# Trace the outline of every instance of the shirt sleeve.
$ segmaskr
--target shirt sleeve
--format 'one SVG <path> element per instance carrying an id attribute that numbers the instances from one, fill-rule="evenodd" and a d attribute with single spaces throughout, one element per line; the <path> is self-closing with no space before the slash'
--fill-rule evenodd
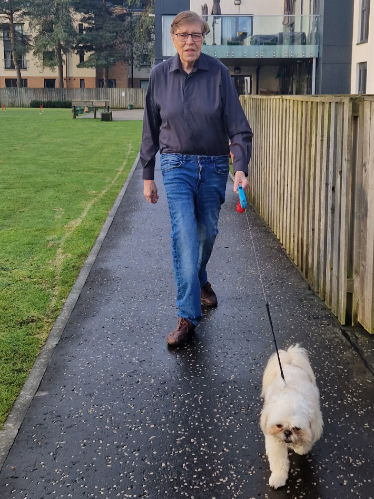
<path id="1" fill-rule="evenodd" d="M 154 180 L 155 157 L 159 149 L 159 136 L 161 123 L 161 119 L 159 109 L 154 101 L 154 75 L 151 73 L 145 101 L 145 105 L 143 121 L 142 141 L 140 151 L 140 158 L 143 169 L 143 174 L 142 176 L 144 180 Z"/>
<path id="2" fill-rule="evenodd" d="M 229 71 L 225 67 L 222 71 L 222 84 L 223 114 L 223 119 L 230 142 L 230 150 L 234 157 L 233 162 L 233 172 L 242 171 L 248 176 L 248 164 L 251 158 L 252 146 L 252 132 L 249 124 L 239 100 L 239 98 Z"/>

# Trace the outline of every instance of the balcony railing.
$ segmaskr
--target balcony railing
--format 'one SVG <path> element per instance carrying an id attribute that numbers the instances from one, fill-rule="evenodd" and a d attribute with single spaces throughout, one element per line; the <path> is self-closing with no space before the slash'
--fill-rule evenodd
<path id="1" fill-rule="evenodd" d="M 220 58 L 249 58 L 253 59 L 267 58 L 311 58 L 318 57 L 319 33 L 319 16 L 244 16 L 239 15 L 233 16 L 224 15 L 216 16 L 204 16 L 211 30 L 205 37 L 202 52 Z M 176 53 L 170 39 L 170 26 L 173 16 L 163 16 L 163 56 L 170 56 Z"/>
<path id="2" fill-rule="evenodd" d="M 4 68 L 7 69 L 13 69 L 14 71 L 15 67 L 13 61 L 14 60 L 4 59 Z M 19 59 L 18 62 L 20 69 L 23 70 L 27 69 L 27 61 L 24 59 Z"/>

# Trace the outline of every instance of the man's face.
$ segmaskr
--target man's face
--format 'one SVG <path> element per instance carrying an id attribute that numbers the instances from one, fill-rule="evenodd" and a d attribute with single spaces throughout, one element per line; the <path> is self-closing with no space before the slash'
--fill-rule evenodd
<path id="1" fill-rule="evenodd" d="M 172 35 L 172 40 L 181 60 L 184 69 L 192 69 L 194 63 L 200 56 L 203 43 L 202 27 L 199 22 L 194 22 L 181 25 L 177 28 L 175 34 Z M 182 34 L 193 34 L 195 39 L 193 39 L 193 36 L 188 36 L 186 40 L 184 40 L 185 36 L 179 36 Z"/>

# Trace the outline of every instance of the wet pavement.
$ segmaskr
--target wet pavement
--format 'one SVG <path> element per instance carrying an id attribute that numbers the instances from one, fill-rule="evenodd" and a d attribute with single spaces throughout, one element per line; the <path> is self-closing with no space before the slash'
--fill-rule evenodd
<path id="1" fill-rule="evenodd" d="M 157 206 L 145 202 L 142 193 L 141 170 L 137 167 L 131 180 L 46 371 L 0 474 L 0 498 L 188 498 L 193 499 L 272 498 L 374 498 L 373 448 L 374 440 L 373 338 L 359 329 L 341 330 L 336 320 L 305 282 L 270 231 L 249 207 L 248 212 L 251 229 L 249 233 L 246 216 L 235 211 L 237 199 L 230 180 L 227 187 L 227 200 L 222 210 L 218 237 L 208 270 L 209 279 L 218 295 L 218 309 L 206 310 L 193 342 L 185 348 L 167 349 L 166 336 L 176 323 L 175 290 L 170 251 L 170 225 L 160 171 L 155 172 L 161 198 Z M 325 433 L 308 456 L 291 455 L 291 471 L 286 487 L 275 491 L 268 487 L 270 473 L 264 449 L 264 439 L 259 427 L 261 380 L 264 367 L 274 348 L 251 238 L 257 251 L 263 282 L 268 296 L 279 347 L 285 348 L 297 341 L 307 348 L 320 390 Z"/>

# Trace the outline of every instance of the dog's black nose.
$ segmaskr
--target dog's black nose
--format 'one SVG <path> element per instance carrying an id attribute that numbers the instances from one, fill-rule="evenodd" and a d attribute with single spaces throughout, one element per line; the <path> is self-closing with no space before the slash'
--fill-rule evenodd
<path id="1" fill-rule="evenodd" d="M 290 437 L 292 435 L 292 431 L 288 430 L 284 431 L 284 434 L 286 438 Z"/>

